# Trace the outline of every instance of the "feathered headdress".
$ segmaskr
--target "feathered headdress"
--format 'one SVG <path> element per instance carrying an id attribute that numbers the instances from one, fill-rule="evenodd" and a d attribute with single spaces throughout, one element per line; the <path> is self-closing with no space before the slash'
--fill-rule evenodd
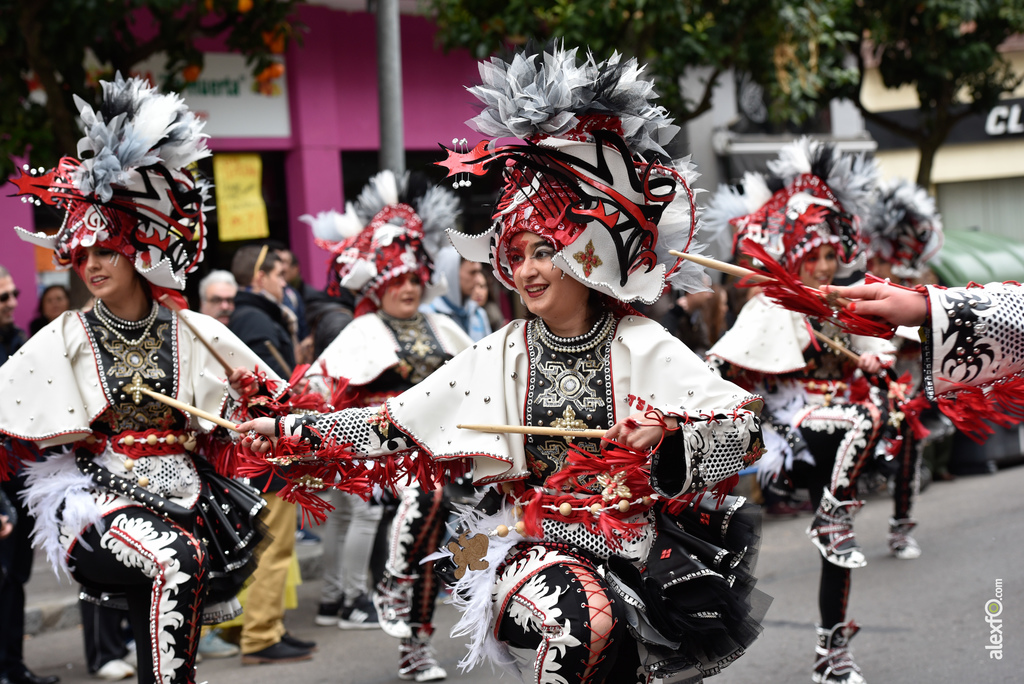
<path id="1" fill-rule="evenodd" d="M 447 287 L 443 278 L 435 278 L 433 259 L 445 242 L 445 230 L 452 228 L 461 213 L 459 198 L 453 193 L 438 186 L 411 187 L 424 184 L 412 182 L 408 173 L 398 177 L 388 169 L 373 177 L 354 203 L 349 203 L 344 214 L 331 210 L 315 215 L 304 215 L 299 218 L 312 227 L 317 245 L 334 255 L 331 287 L 342 287 L 356 292 L 362 297 L 369 297 L 377 306 L 386 286 L 393 278 L 412 272 L 418 273 L 424 286 L 423 302 L 444 293 Z"/>
<path id="2" fill-rule="evenodd" d="M 663 107 L 653 105 L 653 83 L 641 77 L 643 69 L 635 59 L 624 60 L 617 54 L 599 63 L 591 54 L 580 64 L 576 51 L 555 45 L 540 53 L 528 49 L 507 62 L 495 57 L 480 64 L 481 85 L 469 89 L 484 105 L 482 112 L 468 123 L 487 136 L 522 138 L 523 144 L 496 147 L 484 141 L 468 152 L 446 149 L 449 158 L 439 163 L 459 180 L 468 174 L 481 175 L 492 162 L 504 163 L 504 187 L 494 208 L 492 228 L 479 236 L 449 232 L 453 244 L 467 260 L 490 261 L 499 280 L 514 290 L 507 252 L 510 239 L 522 230 L 540 234 L 555 246 L 554 264 L 577 280 L 620 301 L 652 303 L 661 295 L 668 277 L 676 288 L 694 291 L 705 289 L 707 280 L 701 267 L 668 254 L 669 249 L 696 252 L 697 217 L 692 182 L 698 176 L 688 158 L 672 161 L 663 148 L 678 132 Z"/>
<path id="3" fill-rule="evenodd" d="M 934 201 L 923 188 L 906 179 L 895 179 L 879 186 L 873 208 L 863 227 L 869 243 L 869 254 L 891 264 L 893 274 L 901 278 L 915 278 L 921 275 L 926 262 L 938 252 L 943 243 L 942 222 Z"/>
<path id="4" fill-rule="evenodd" d="M 55 206 L 67 213 L 57 234 L 33 233 L 17 228 L 20 238 L 55 251 L 55 261 L 60 268 L 71 266 L 76 251 L 99 243 L 124 255 L 153 286 L 183 290 L 186 276 L 200 263 L 206 243 L 204 212 L 210 205 L 210 184 L 192 174 L 187 166 L 208 155 L 202 123 L 175 93 L 161 94 L 140 78 L 123 79 L 119 73 L 113 82 L 102 82 L 103 100 L 98 112 L 75 96 L 85 135 L 79 142 L 77 152 L 82 158 L 65 157 L 50 171 L 26 169 L 13 181 L 24 201 Z"/>
<path id="5" fill-rule="evenodd" d="M 711 200 L 703 218 L 706 230 L 712 234 L 733 233 L 734 252 L 746 239 L 756 243 L 772 258 L 792 273 L 796 273 L 802 260 L 812 250 L 823 244 L 834 245 L 840 263 L 849 264 L 863 250 L 860 220 L 869 212 L 878 176 L 876 163 L 867 157 L 842 154 L 834 146 L 804 137 L 783 148 L 778 158 L 768 163 L 770 176 L 747 172 L 739 187 L 721 186 Z"/>

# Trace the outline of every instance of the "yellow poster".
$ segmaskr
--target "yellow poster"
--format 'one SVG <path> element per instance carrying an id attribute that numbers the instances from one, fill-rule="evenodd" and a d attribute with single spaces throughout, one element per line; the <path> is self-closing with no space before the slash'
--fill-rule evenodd
<path id="1" fill-rule="evenodd" d="M 214 154 L 213 159 L 215 191 L 219 238 L 222 242 L 269 237 L 269 229 L 265 204 L 262 195 L 262 163 L 259 154 Z"/>

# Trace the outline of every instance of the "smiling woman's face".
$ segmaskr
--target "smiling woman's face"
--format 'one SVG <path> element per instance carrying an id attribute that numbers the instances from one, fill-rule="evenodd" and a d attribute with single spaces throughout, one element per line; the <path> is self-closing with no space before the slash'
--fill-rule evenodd
<path id="1" fill-rule="evenodd" d="M 554 247 L 545 239 L 535 233 L 523 232 L 512 238 L 509 245 L 508 256 L 516 287 L 530 312 L 542 318 L 552 331 L 564 335 L 564 330 L 570 327 L 578 330 L 571 334 L 582 334 L 586 329 L 589 287 L 571 277 L 564 277 L 561 269 L 554 265 L 552 259 L 556 253 Z M 584 327 L 580 331 L 576 321 L 582 321 Z"/>
<path id="2" fill-rule="evenodd" d="M 802 283 L 810 287 L 817 288 L 831 283 L 839 266 L 835 249 L 832 245 L 822 245 L 810 251 L 801 263 L 799 269 L 799 277 Z"/>
<path id="3" fill-rule="evenodd" d="M 75 257 L 74 268 L 95 298 L 110 302 L 133 291 L 135 287 L 136 272 L 130 260 L 114 250 L 94 245 L 79 251 Z"/>

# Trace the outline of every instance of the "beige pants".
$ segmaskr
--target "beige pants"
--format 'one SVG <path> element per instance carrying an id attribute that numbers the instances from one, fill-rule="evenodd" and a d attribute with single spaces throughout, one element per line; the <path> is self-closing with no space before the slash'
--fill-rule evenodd
<path id="1" fill-rule="evenodd" d="M 240 645 L 242 654 L 255 653 L 279 642 L 285 631 L 283 620 L 285 609 L 285 591 L 290 559 L 294 551 L 296 524 L 296 505 L 283 500 L 273 493 L 264 493 L 263 497 L 267 503 L 262 518 L 268 529 L 268 535 L 250 584 L 244 613 Z"/>

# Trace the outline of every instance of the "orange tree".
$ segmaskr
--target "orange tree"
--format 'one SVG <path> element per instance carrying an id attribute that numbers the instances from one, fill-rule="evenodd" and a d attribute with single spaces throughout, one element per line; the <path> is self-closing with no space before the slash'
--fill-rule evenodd
<path id="1" fill-rule="evenodd" d="M 28 156 L 30 165 L 51 164 L 61 155 L 74 153 L 79 136 L 72 94 L 97 104 L 100 78 L 109 78 L 118 71 L 127 76 L 134 66 L 158 54 L 166 55 L 167 81 L 159 85 L 173 90 L 198 77 L 204 60 L 196 41 L 219 38 L 227 49 L 243 54 L 260 84 L 280 71 L 279 57 L 300 28 L 291 20 L 298 0 L 0 0 L 0 59 L 5 74 L 0 78 L 0 178 L 9 176 L 13 169 L 12 157 Z M 98 71 L 87 68 L 87 50 L 101 66 Z"/>

